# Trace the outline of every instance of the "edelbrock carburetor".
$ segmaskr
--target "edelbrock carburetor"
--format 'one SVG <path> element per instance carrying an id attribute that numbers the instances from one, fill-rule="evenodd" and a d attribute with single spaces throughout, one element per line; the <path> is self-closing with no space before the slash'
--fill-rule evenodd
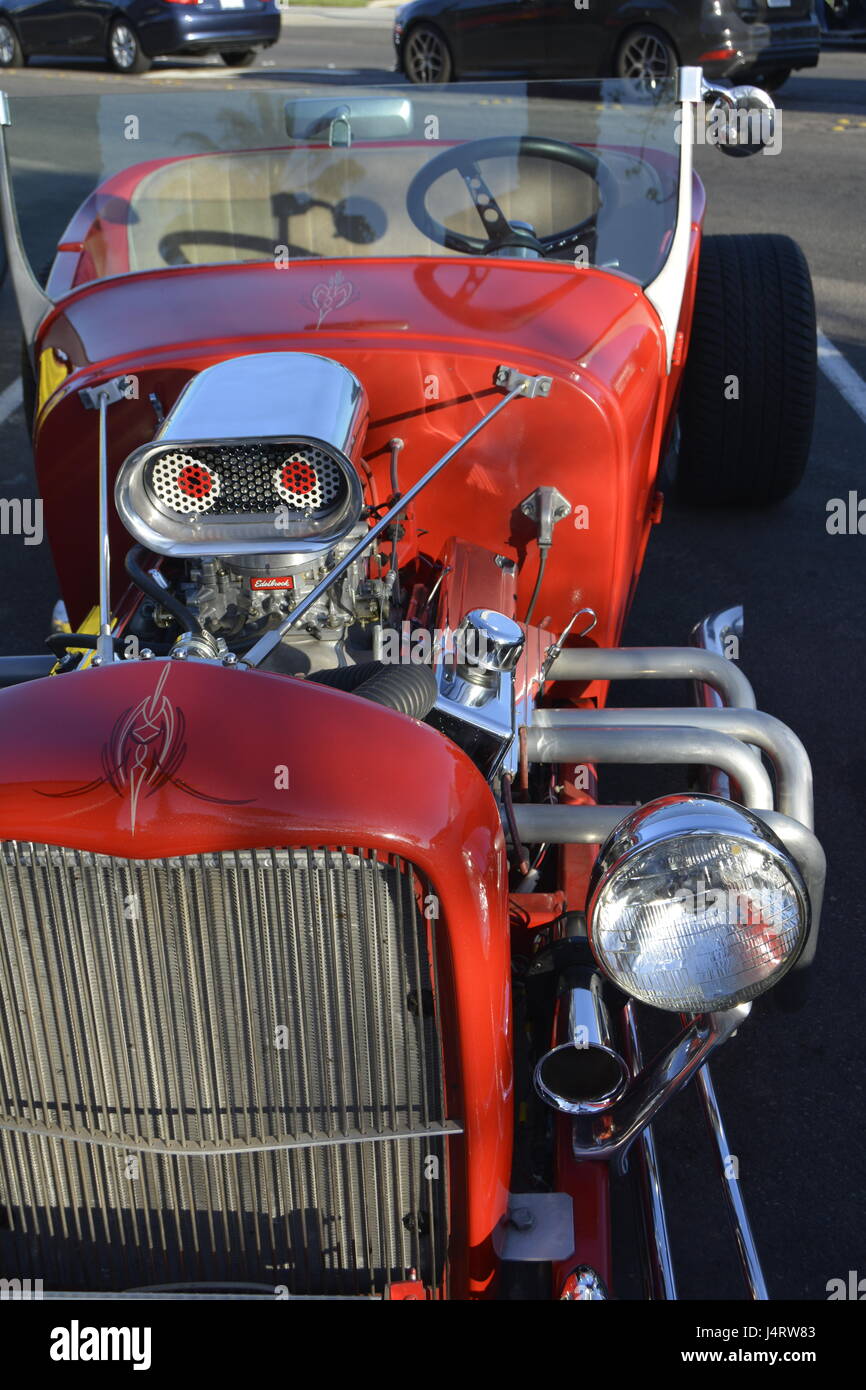
<path id="1" fill-rule="evenodd" d="M 204 370 L 188 383 L 151 443 L 133 452 L 120 470 L 116 487 L 116 507 L 128 530 L 148 550 L 191 562 L 185 589 L 188 604 L 212 630 L 237 633 L 290 611 L 365 532 L 360 464 L 369 414 L 364 388 L 351 371 L 331 359 L 300 352 L 273 352 L 228 359 Z M 355 598 L 364 581 L 364 562 L 358 563 L 311 614 L 305 630 L 339 631 L 357 616 Z"/>
<path id="2" fill-rule="evenodd" d="M 228 640 L 271 624 L 273 618 L 284 616 L 317 585 L 368 528 L 363 522 L 322 557 L 293 553 L 200 559 L 191 565 L 184 600 L 211 632 Z M 351 567 L 343 579 L 324 595 L 320 604 L 311 611 L 304 629 L 324 640 L 340 640 L 348 624 L 368 616 L 360 597 L 366 584 L 365 565 L 359 563 Z M 374 611 L 377 616 L 383 605 L 377 604 Z"/>

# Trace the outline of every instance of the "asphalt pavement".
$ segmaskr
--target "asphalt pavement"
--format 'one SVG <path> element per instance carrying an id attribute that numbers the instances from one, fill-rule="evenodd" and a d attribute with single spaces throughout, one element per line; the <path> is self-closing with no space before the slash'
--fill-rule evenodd
<path id="1" fill-rule="evenodd" d="M 800 1014 L 781 1014 L 767 998 L 715 1062 L 713 1070 L 773 1298 L 824 1299 L 828 1280 L 866 1271 L 866 1222 L 864 1140 L 866 1053 L 860 1008 L 866 980 L 866 811 L 866 737 L 866 535 L 830 535 L 826 526 L 828 502 L 852 491 L 866 493 L 866 53 L 824 54 L 817 72 L 794 76 L 780 94 L 782 149 L 776 156 L 730 161 L 711 148 L 699 151 L 698 168 L 708 190 L 708 232 L 784 231 L 801 243 L 811 267 L 824 341 L 815 433 L 807 481 L 791 499 L 770 513 L 702 512 L 668 500 L 663 522 L 654 533 L 625 640 L 632 644 L 679 644 L 703 613 L 742 602 L 746 616 L 742 661 L 762 707 L 793 726 L 810 751 L 815 775 L 817 828 L 831 861 L 822 932 L 809 1003 Z M 91 176 L 72 129 L 64 130 L 63 105 L 95 93 L 131 93 L 195 82 L 248 91 L 273 82 L 299 93 L 323 83 L 401 83 L 391 69 L 390 10 L 292 12 L 275 47 L 250 72 L 230 74 L 211 62 L 159 63 L 145 79 L 118 79 L 96 63 L 39 62 L 2 78 L 15 108 L 41 109 L 50 138 L 31 172 L 21 222 L 35 258 L 46 258 Z M 741 1290 L 696 1098 L 688 1094 L 675 1101 L 657 1128 L 682 1292 L 696 1298 L 740 1297 Z M 22 652 L 39 647 L 57 591 L 47 548 L 4 536 L 0 550 L 3 651 Z M 0 496 L 33 496 L 32 464 L 16 392 L 19 335 L 8 284 L 0 296 Z M 632 1270 L 621 1269 L 621 1293 L 636 1293 Z"/>

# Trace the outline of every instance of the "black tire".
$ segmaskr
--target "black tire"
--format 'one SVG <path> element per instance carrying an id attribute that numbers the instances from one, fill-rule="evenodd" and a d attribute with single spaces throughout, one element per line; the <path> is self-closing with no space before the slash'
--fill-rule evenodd
<path id="1" fill-rule="evenodd" d="M 256 50 L 253 49 L 238 51 L 225 51 L 220 53 L 220 57 L 225 65 L 231 68 L 246 68 L 252 66 L 256 58 Z"/>
<path id="2" fill-rule="evenodd" d="M 444 84 L 454 80 L 456 73 L 450 49 L 445 39 L 438 29 L 428 23 L 419 23 L 409 30 L 403 41 L 402 63 L 404 74 L 410 82 L 417 85 Z"/>
<path id="3" fill-rule="evenodd" d="M 794 241 L 783 235 L 728 235 L 703 238 L 691 338 L 680 403 L 681 446 L 677 476 L 678 489 L 685 499 L 698 504 L 762 506 L 783 500 L 799 485 L 807 464 L 814 419 L 817 367 L 816 319 L 811 279 L 803 253 Z"/>
<path id="4" fill-rule="evenodd" d="M 6 18 L 0 18 L 0 68 L 11 68 L 26 65 L 27 59 L 22 49 L 18 36 L 11 23 Z"/>
<path id="5" fill-rule="evenodd" d="M 138 37 L 132 25 L 125 19 L 115 19 L 110 26 L 107 45 L 107 60 L 113 71 L 126 75 L 138 75 L 146 72 L 152 67 L 152 60 L 143 53 Z"/>
<path id="6" fill-rule="evenodd" d="M 616 54 L 614 68 L 616 77 L 635 83 L 640 90 L 650 91 L 660 82 L 673 77 L 678 65 L 678 55 L 671 40 L 660 30 L 652 26 L 644 25 L 629 30 L 623 37 Z"/>

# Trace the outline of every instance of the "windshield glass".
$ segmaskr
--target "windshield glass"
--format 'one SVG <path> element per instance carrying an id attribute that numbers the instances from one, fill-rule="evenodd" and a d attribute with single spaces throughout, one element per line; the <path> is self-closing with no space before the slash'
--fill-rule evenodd
<path id="1" fill-rule="evenodd" d="M 17 198 L 30 214 L 24 221 L 29 253 L 37 269 L 51 259 L 58 240 L 66 250 L 65 269 L 53 277 L 54 294 L 105 276 L 195 265 L 328 258 L 492 255 L 597 266 L 645 285 L 657 275 L 668 251 L 676 217 L 678 165 L 677 108 L 670 86 L 642 94 L 621 81 L 461 85 L 433 89 L 325 87 L 164 91 L 43 100 L 14 97 L 9 142 Z M 64 174 L 49 173 L 43 153 L 47 144 L 66 153 Z M 45 200 L 46 218 L 33 218 L 33 196 Z"/>

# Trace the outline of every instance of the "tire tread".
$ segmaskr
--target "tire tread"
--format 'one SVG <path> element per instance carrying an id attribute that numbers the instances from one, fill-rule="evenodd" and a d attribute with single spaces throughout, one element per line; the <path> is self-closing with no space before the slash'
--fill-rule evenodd
<path id="1" fill-rule="evenodd" d="M 798 245 L 785 235 L 706 236 L 703 241 L 691 338 L 680 407 L 681 443 L 678 477 L 679 490 L 687 500 L 705 504 L 767 505 L 784 499 L 799 485 L 807 465 L 814 418 L 817 364 L 815 306 L 808 266 Z M 739 379 L 739 400 L 725 399 L 725 381 L 732 374 Z"/>

